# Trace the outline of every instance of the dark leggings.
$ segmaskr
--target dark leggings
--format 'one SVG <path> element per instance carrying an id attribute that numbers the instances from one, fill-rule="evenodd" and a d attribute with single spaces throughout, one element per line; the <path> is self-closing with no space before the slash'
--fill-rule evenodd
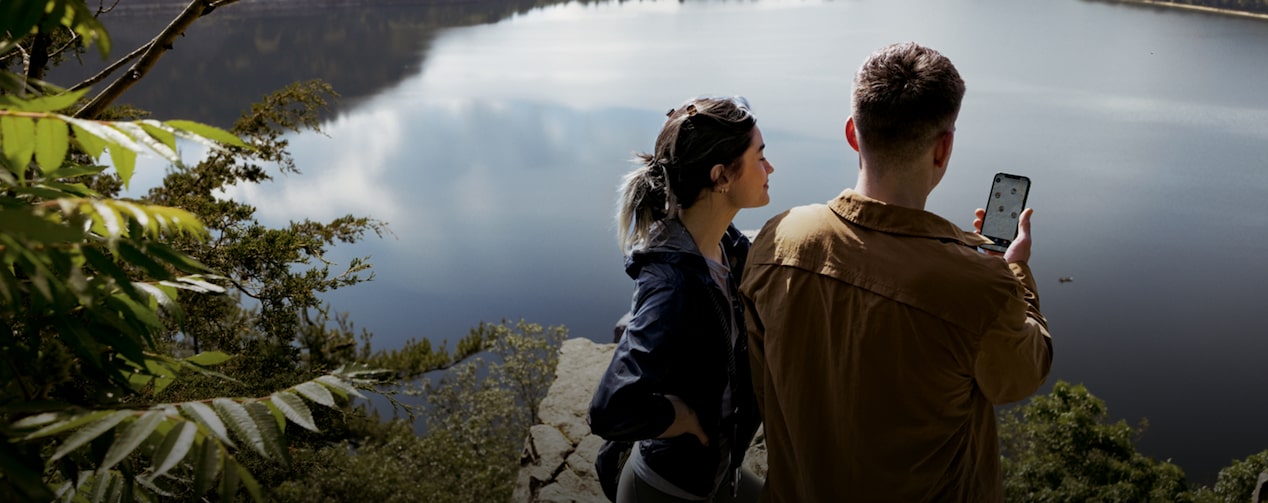
<path id="1" fill-rule="evenodd" d="M 618 487 L 616 503 L 679 503 L 691 501 L 663 493 L 641 479 L 634 472 L 632 464 L 627 462 L 623 468 Z M 732 499 L 731 485 L 725 484 L 709 502 L 714 503 L 756 503 L 763 486 L 762 480 L 745 468 L 741 473 L 740 485 L 738 495 Z"/>

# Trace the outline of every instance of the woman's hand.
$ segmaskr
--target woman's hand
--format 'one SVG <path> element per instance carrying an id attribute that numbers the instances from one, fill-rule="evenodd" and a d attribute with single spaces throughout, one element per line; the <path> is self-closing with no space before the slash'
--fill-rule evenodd
<path id="1" fill-rule="evenodd" d="M 696 413 L 683 400 L 676 396 L 672 395 L 664 395 L 673 405 L 675 413 L 675 421 L 657 438 L 670 438 L 679 436 L 685 434 L 690 434 L 695 436 L 699 440 L 701 444 L 707 446 L 709 443 L 708 437 L 703 430 Z"/>

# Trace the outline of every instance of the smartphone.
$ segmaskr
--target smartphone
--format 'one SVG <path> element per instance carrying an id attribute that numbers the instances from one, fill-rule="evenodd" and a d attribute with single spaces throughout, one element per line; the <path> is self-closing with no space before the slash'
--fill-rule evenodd
<path id="1" fill-rule="evenodd" d="M 1018 226 L 1019 216 L 1024 209 L 1031 183 L 1028 177 L 998 172 L 993 179 L 982 224 L 981 234 L 992 240 L 993 244 L 982 245 L 982 248 L 1003 253 L 1016 237 Z"/>

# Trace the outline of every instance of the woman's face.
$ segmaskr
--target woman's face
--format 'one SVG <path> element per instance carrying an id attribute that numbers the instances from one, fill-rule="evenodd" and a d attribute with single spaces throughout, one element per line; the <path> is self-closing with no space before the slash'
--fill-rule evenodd
<path id="1" fill-rule="evenodd" d="M 736 173 L 736 178 L 728 185 L 727 198 L 736 208 L 752 208 L 764 206 L 770 202 L 768 180 L 769 174 L 774 171 L 773 165 L 766 159 L 764 152 L 765 145 L 763 137 L 759 128 L 755 126 L 753 132 L 752 141 L 749 147 L 741 156 L 741 164 Z"/>

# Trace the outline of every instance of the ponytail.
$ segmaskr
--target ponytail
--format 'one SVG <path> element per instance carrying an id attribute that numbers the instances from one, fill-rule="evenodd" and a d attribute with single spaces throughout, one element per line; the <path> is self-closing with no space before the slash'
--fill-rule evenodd
<path id="1" fill-rule="evenodd" d="M 730 169 L 738 169 L 738 159 L 750 147 L 756 122 L 744 98 L 699 98 L 690 100 L 677 108 L 669 110 L 666 121 L 657 137 L 653 154 L 637 154 L 636 161 L 640 166 L 624 176 L 620 186 L 617 211 L 618 241 L 623 253 L 629 253 L 637 246 L 646 242 L 653 224 L 667 217 L 676 216 L 680 208 L 690 208 L 700 197 L 701 192 L 716 185 L 711 175 L 712 167 L 720 164 Z"/>
<path id="2" fill-rule="evenodd" d="M 653 223 L 662 219 L 670 214 L 670 208 L 674 207 L 672 192 L 669 188 L 666 169 L 663 162 L 648 154 L 639 154 L 636 159 L 642 165 L 624 176 L 619 191 L 619 204 L 617 217 L 618 229 L 618 242 L 623 252 L 628 253 L 634 246 L 645 241 Z"/>

